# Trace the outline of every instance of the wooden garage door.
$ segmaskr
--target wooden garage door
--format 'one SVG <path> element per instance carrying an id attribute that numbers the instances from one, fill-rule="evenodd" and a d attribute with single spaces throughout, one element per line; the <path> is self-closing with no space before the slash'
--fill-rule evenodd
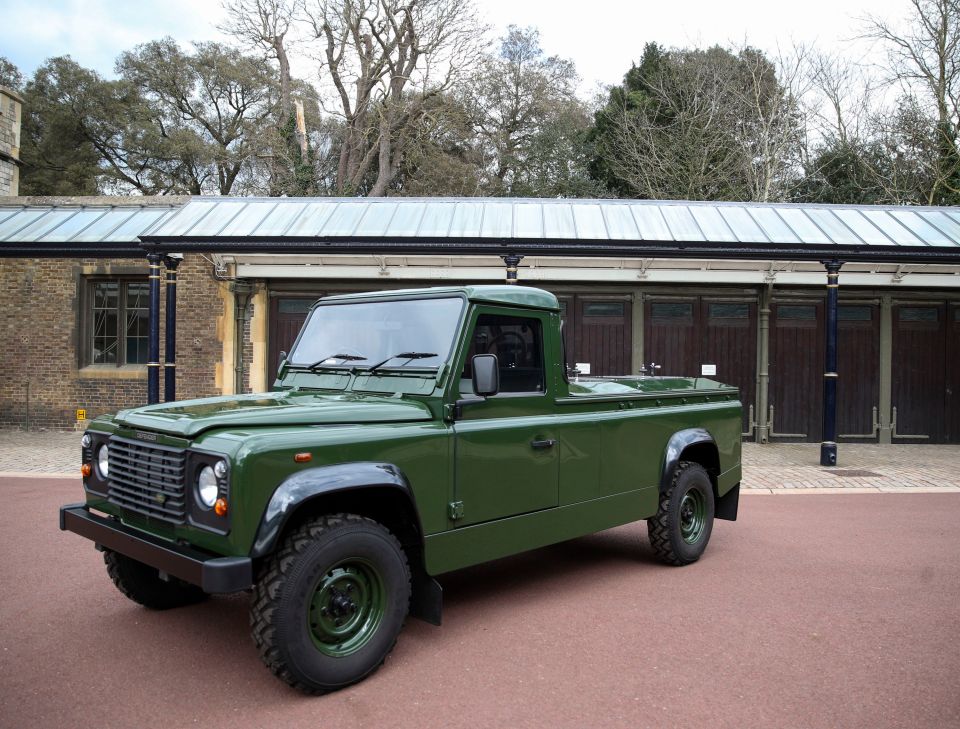
<path id="1" fill-rule="evenodd" d="M 281 351 L 289 352 L 305 320 L 310 307 L 320 296 L 308 297 L 275 297 L 271 299 L 269 327 L 269 340 L 267 370 L 267 381 L 272 384 L 275 378 L 276 370 L 279 364 Z"/>
<path id="2" fill-rule="evenodd" d="M 645 327 L 644 360 L 661 365 L 660 375 L 694 377 L 702 374 L 704 366 L 712 367 L 715 372 L 708 377 L 738 387 L 744 408 L 744 431 L 748 428 L 749 407 L 755 402 L 757 311 L 755 302 L 709 297 L 692 297 L 688 299 L 649 299 L 645 306 Z"/>
<path id="3" fill-rule="evenodd" d="M 893 306 L 892 399 L 892 404 L 897 410 L 897 435 L 901 438 L 912 435 L 921 436 L 917 441 L 942 442 L 946 440 L 945 406 L 946 386 L 946 320 L 947 308 L 944 304 L 930 303 L 904 303 Z"/>
<path id="4" fill-rule="evenodd" d="M 865 442 L 876 438 L 873 428 L 873 408 L 879 406 L 879 305 L 866 304 L 841 304 L 838 308 L 838 372 L 839 376 L 837 398 L 838 403 L 837 426 L 841 440 Z"/>
<path id="5" fill-rule="evenodd" d="M 951 443 L 960 443 L 960 303 L 953 303 L 948 308 L 946 375 L 945 418 L 945 441 Z"/>
<path id="6" fill-rule="evenodd" d="M 770 437 L 817 442 L 821 439 L 822 419 L 822 383 L 824 356 L 823 315 L 823 303 L 811 301 L 799 303 L 774 303 L 771 308 L 769 401 L 774 413 Z"/>
<path id="7" fill-rule="evenodd" d="M 632 327 L 631 302 L 622 296 L 617 298 L 580 295 L 559 296 L 569 363 L 589 363 L 591 376 L 625 376 L 631 374 L 632 347 Z"/>

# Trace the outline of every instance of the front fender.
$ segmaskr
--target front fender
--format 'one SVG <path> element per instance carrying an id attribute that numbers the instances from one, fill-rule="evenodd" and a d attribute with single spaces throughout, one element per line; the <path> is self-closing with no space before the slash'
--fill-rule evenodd
<path id="1" fill-rule="evenodd" d="M 397 467 L 389 463 L 356 462 L 315 467 L 297 472 L 281 483 L 273 493 L 261 519 L 250 555 L 254 559 L 271 553 L 288 520 L 300 505 L 321 495 L 346 492 L 369 488 L 394 488 L 408 500 L 419 532 L 422 536 L 422 530 L 413 494 L 405 477 Z"/>

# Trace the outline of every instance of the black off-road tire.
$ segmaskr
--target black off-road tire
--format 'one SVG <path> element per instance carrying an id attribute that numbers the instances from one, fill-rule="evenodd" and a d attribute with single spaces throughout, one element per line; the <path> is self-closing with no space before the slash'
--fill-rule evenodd
<path id="1" fill-rule="evenodd" d="M 274 675 L 301 692 L 318 695 L 338 690 L 366 678 L 381 666 L 392 649 L 408 614 L 411 590 L 410 571 L 405 553 L 395 536 L 381 524 L 362 516 L 341 513 L 316 518 L 297 527 L 285 536 L 272 556 L 262 565 L 254 590 L 250 616 L 252 636 L 262 660 Z M 336 592 L 335 576 L 352 564 L 361 565 L 380 583 L 381 606 L 375 627 L 365 628 L 356 648 L 350 648 L 346 655 L 331 655 L 323 649 L 335 652 L 340 646 L 324 643 L 318 635 L 316 624 L 318 605 L 331 588 L 336 595 L 346 596 L 345 592 Z M 358 583 L 358 590 L 352 594 L 362 593 L 362 584 Z"/>
<path id="2" fill-rule="evenodd" d="M 165 610 L 194 604 L 205 600 L 209 595 L 200 588 L 171 576 L 168 580 L 161 579 L 158 570 L 124 555 L 108 550 L 104 550 L 104 560 L 110 578 L 121 593 L 134 602 L 154 610 Z"/>
<path id="3" fill-rule="evenodd" d="M 706 471 L 700 464 L 689 462 L 679 462 L 671 484 L 659 497 L 659 507 L 656 515 L 647 520 L 649 541 L 656 555 L 661 561 L 674 566 L 681 566 L 697 561 L 704 551 L 711 535 L 715 509 L 712 484 Z M 688 502 L 697 502 L 701 525 L 700 530 L 691 530 L 689 517 L 685 520 L 681 513 L 682 505 L 685 510 L 689 505 L 684 506 L 684 500 L 689 495 Z M 691 542 L 683 536 L 685 527 L 689 537 L 697 536 Z"/>

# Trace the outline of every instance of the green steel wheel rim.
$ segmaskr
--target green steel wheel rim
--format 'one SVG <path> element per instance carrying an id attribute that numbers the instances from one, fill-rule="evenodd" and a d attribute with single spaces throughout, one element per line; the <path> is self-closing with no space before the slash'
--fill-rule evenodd
<path id="1" fill-rule="evenodd" d="M 706 520 L 706 500 L 700 489 L 692 488 L 684 494 L 680 504 L 680 530 L 682 539 L 687 543 L 694 544 L 703 536 Z"/>
<path id="2" fill-rule="evenodd" d="M 361 649 L 376 633 L 383 619 L 386 608 L 386 590 L 380 574 L 370 562 L 357 558 L 349 558 L 332 566 L 319 579 L 312 593 L 307 619 L 310 636 L 317 649 L 324 654 L 333 657 L 345 657 Z"/>

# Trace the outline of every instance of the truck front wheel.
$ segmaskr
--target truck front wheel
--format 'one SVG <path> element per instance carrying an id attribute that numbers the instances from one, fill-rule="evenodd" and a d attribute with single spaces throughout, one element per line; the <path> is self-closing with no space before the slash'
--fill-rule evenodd
<path id="1" fill-rule="evenodd" d="M 660 494 L 658 511 L 655 516 L 647 520 L 649 540 L 657 557 L 667 564 L 679 566 L 695 562 L 704 552 L 711 534 L 714 517 L 714 504 L 712 484 L 706 471 L 700 464 L 689 462 L 679 462 L 670 487 Z"/>
<path id="2" fill-rule="evenodd" d="M 347 686 L 372 674 L 391 652 L 408 611 L 411 591 L 409 567 L 401 545 L 385 527 L 365 517 L 349 514 L 333 514 L 309 521 L 290 532 L 263 567 L 254 590 L 251 617 L 253 639 L 266 666 L 282 680 L 305 693 L 322 694 Z"/>
<path id="3" fill-rule="evenodd" d="M 164 610 L 193 604 L 205 600 L 208 596 L 201 588 L 172 577 L 162 579 L 158 570 L 124 555 L 108 550 L 104 550 L 104 559 L 110 578 L 121 593 L 131 600 L 151 609 Z"/>

